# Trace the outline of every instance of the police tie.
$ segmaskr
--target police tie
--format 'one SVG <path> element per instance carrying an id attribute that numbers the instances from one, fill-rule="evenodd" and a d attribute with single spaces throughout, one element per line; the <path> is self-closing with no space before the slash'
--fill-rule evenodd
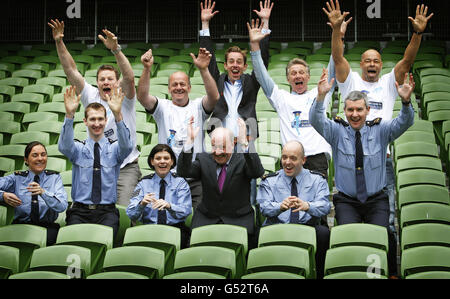
<path id="1" fill-rule="evenodd" d="M 91 199 L 94 204 L 99 204 L 101 201 L 101 174 L 100 155 L 99 144 L 96 142 L 94 146 L 94 158 L 93 171 L 92 190 L 91 195 Z"/>
<path id="2" fill-rule="evenodd" d="M 32 195 L 31 204 L 31 211 L 30 216 L 32 225 L 33 224 L 38 224 L 39 222 L 40 217 L 39 216 L 39 206 L 38 195 Z M 39 185 L 40 180 L 39 176 L 35 174 L 34 178 L 34 182 L 38 183 Z"/>
<path id="3" fill-rule="evenodd" d="M 363 157 L 363 149 L 361 139 L 361 135 L 359 131 L 356 131 L 355 138 L 355 149 L 356 153 L 355 162 L 355 169 L 356 183 L 357 199 L 362 202 L 366 201 L 368 196 L 367 193 L 365 178 L 364 174 Z"/>
<path id="4" fill-rule="evenodd" d="M 166 224 L 167 220 L 166 210 L 158 210 L 158 218 L 157 223 L 160 224 Z M 159 198 L 161 199 L 165 199 L 165 195 L 166 185 L 164 180 L 162 178 L 160 182 Z"/>
<path id="5" fill-rule="evenodd" d="M 298 197 L 297 185 L 297 181 L 295 177 L 294 176 L 291 182 L 291 196 L 295 196 Z M 289 223 L 298 223 L 299 221 L 299 211 L 293 213 L 291 208 L 290 219 Z"/>

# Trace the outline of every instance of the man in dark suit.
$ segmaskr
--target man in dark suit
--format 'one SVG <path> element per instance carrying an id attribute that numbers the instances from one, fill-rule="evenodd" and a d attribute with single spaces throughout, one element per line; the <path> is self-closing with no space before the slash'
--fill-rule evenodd
<path id="1" fill-rule="evenodd" d="M 200 47 L 205 48 L 213 55 L 209 65 L 209 70 L 211 74 L 216 81 L 220 96 L 219 100 L 215 107 L 208 125 L 208 129 L 214 130 L 214 128 L 222 126 L 228 128 L 233 132 L 235 137 L 238 135 L 237 118 L 240 117 L 245 120 L 249 129 L 249 134 L 252 139 L 256 139 L 258 135 L 255 106 L 260 86 L 253 71 L 251 75 L 243 73 L 247 70 L 247 61 L 246 52 L 236 46 L 229 47 L 225 54 L 224 68 L 226 73 L 221 74 L 217 65 L 216 58 L 214 52 L 214 46 L 210 36 L 209 26 L 209 22 L 218 11 L 214 11 L 215 1 L 211 5 L 211 0 L 205 0 L 205 4 L 201 3 L 201 15 L 202 29 L 200 32 Z M 269 0 L 265 0 L 264 4 L 260 3 L 260 11 L 253 10 L 258 16 L 263 24 L 263 33 L 270 33 L 269 26 L 269 20 L 273 4 Z M 269 56 L 269 35 L 260 41 L 261 54 L 265 67 L 268 68 Z"/>
<path id="2" fill-rule="evenodd" d="M 256 248 L 258 231 L 254 224 L 254 211 L 250 202 L 250 185 L 251 179 L 257 178 L 263 175 L 264 170 L 258 155 L 252 145 L 249 152 L 249 145 L 247 139 L 247 132 L 245 123 L 242 119 L 238 119 L 239 135 L 235 146 L 233 133 L 227 128 L 216 128 L 211 134 L 212 153 L 198 153 L 192 162 L 192 143 L 200 128 L 193 130 L 192 125 L 194 121 L 192 117 L 188 126 L 188 140 L 179 156 L 177 167 L 177 172 L 180 176 L 201 179 L 203 191 L 203 199 L 194 212 L 192 223 L 192 228 L 212 224 L 218 224 L 222 223 L 242 226 L 246 228 L 249 236 L 249 248 Z"/>

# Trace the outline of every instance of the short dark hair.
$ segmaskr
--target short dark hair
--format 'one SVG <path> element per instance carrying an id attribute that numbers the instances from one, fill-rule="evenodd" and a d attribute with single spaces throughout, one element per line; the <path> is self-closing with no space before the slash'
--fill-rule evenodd
<path id="1" fill-rule="evenodd" d="M 106 111 L 105 107 L 101 104 L 96 102 L 92 103 L 91 103 L 87 106 L 86 107 L 84 111 L 84 115 L 87 120 L 87 114 L 90 109 L 97 110 L 104 110 L 104 115 L 106 119 Z"/>
<path id="2" fill-rule="evenodd" d="M 25 148 L 24 153 L 24 158 L 28 158 L 32 150 L 35 146 L 40 145 L 44 148 L 45 152 L 47 152 L 45 145 L 38 141 L 33 141 L 29 143 L 28 143 Z M 25 164 L 27 165 L 26 161 Z"/>
<path id="3" fill-rule="evenodd" d="M 98 68 L 96 76 L 96 80 L 98 80 L 98 76 L 101 71 L 107 70 L 114 71 L 116 76 L 116 79 L 119 80 L 120 76 L 120 71 L 113 66 L 112 65 L 108 65 L 104 64 L 105 65 L 102 65 Z"/>
<path id="4" fill-rule="evenodd" d="M 151 159 L 152 161 L 157 153 L 165 151 L 169 153 L 173 162 L 173 164 L 171 168 L 172 170 L 176 165 L 176 156 L 174 152 L 171 147 L 165 144 L 156 144 L 152 149 L 148 157 L 147 162 L 151 169 L 155 170 L 154 169 L 153 165 L 151 163 Z"/>

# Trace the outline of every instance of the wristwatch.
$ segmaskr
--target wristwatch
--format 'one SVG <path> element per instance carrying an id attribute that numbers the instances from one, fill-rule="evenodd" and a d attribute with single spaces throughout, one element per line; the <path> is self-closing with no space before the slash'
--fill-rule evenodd
<path id="1" fill-rule="evenodd" d="M 122 49 L 120 45 L 119 43 L 116 49 L 117 50 L 109 50 L 115 55 L 121 51 Z"/>

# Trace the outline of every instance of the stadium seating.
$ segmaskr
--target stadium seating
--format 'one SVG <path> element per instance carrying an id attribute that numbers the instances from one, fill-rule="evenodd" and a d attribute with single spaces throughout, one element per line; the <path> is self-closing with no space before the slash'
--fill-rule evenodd
<path id="1" fill-rule="evenodd" d="M 406 279 L 409 275 L 433 271 L 443 271 L 449 274 L 450 270 L 450 248 L 442 246 L 421 246 L 413 248 L 407 249 L 402 252 L 401 259 L 401 276 Z"/>

